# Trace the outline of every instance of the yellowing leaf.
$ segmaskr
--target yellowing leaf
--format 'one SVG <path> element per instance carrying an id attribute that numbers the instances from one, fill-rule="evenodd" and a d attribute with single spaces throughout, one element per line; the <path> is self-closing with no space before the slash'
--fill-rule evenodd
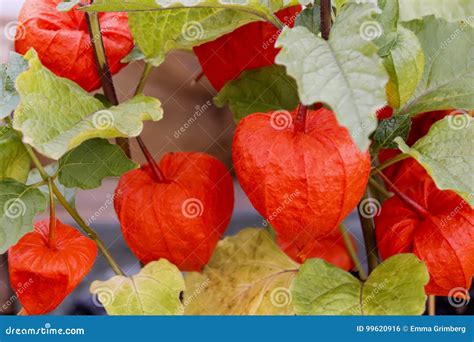
<path id="1" fill-rule="evenodd" d="M 185 288 L 184 280 L 181 273 L 176 266 L 164 259 L 147 264 L 137 275 L 129 277 L 121 276 L 115 276 L 106 281 L 94 281 L 91 285 L 90 289 L 91 293 L 97 295 L 98 300 L 102 303 L 109 315 L 177 315 L 182 314 L 183 308 L 180 299 L 180 294 Z"/>
<path id="2" fill-rule="evenodd" d="M 23 133 L 23 141 L 31 145 L 42 154 L 54 159 L 58 159 L 69 150 L 79 145 L 86 140 L 97 137 L 106 138 L 138 136 L 142 131 L 144 119 L 156 121 L 162 118 L 162 111 L 161 104 L 157 99 L 140 95 L 118 106 L 107 108 L 98 100 L 91 96 L 76 84 L 68 79 L 58 77 L 42 65 L 36 52 L 32 49 L 25 55 L 25 59 L 29 61 L 29 69 L 18 76 L 16 82 L 16 87 L 20 96 L 20 103 L 15 112 L 13 127 Z"/>
<path id="3" fill-rule="evenodd" d="M 185 313 L 189 315 L 294 315 L 293 306 L 290 290 L 290 286 L 299 266 L 280 250 L 271 237 L 269 233 L 261 228 L 248 228 L 241 231 L 236 235 L 226 238 L 219 242 L 211 260 L 201 273 L 194 272 L 186 274 Z"/>

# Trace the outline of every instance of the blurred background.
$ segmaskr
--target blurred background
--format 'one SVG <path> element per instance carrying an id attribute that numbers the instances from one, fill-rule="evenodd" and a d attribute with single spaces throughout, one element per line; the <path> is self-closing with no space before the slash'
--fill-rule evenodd
<path id="1" fill-rule="evenodd" d="M 164 118 L 158 122 L 146 122 L 142 137 L 156 159 L 160 159 L 163 154 L 172 151 L 200 151 L 208 153 L 222 161 L 231 169 L 231 144 L 235 125 L 231 113 L 226 109 L 216 108 L 212 100 L 217 93 L 204 76 L 197 82 L 196 80 L 201 71 L 198 61 L 192 53 L 178 51 L 169 54 L 161 66 L 153 70 L 144 92 L 161 100 L 164 110 Z M 93 228 L 97 231 L 127 274 L 133 274 L 139 271 L 140 265 L 124 243 L 111 201 L 116 185 L 117 179 L 108 179 L 100 188 L 90 191 L 78 191 L 76 199 L 76 206 L 83 219 L 95 217 Z M 89 293 L 89 285 L 94 280 L 105 280 L 115 275 L 100 254 L 93 269 L 79 286 L 52 315 L 105 314 L 101 306 Z M 22 0 L 0 0 L 0 33 L 2 31 L 0 47 L 0 63 L 6 62 L 9 51 L 13 49 L 13 41 L 5 37 L 13 37 L 18 14 L 23 2 Z M 253 208 L 235 181 L 236 196 L 234 214 L 226 235 L 234 235 L 239 229 L 251 226 L 262 226 L 263 220 Z M 130 98 L 140 77 L 143 66 L 141 62 L 133 62 L 113 78 L 120 101 Z M 6 308 L 0 314 L 16 314 L 19 304 L 10 289 L 6 267 L 6 254 L 1 258 L 0 279 L 0 308 L 6 303 Z M 360 259 L 365 262 L 364 246 L 357 213 L 353 212 L 345 222 L 357 241 Z M 473 305 L 456 308 L 449 306 L 445 298 L 438 298 L 438 314 L 474 313 Z M 209 106 L 181 135 L 175 134 L 191 117 L 205 105 Z M 144 158 L 133 138 L 131 144 L 134 161 L 144 162 Z M 76 226 L 70 216 L 59 208 L 58 216 L 64 223 Z"/>

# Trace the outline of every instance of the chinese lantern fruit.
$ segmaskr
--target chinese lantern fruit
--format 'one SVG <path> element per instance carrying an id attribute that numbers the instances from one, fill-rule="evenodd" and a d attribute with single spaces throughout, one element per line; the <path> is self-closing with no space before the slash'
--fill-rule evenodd
<path id="1" fill-rule="evenodd" d="M 141 262 L 145 263 L 162 258 L 167 259 L 183 271 L 199 271 L 209 260 L 218 241 L 228 226 L 232 213 L 234 201 L 234 195 L 232 179 L 225 165 L 216 159 L 204 153 L 171 153 L 164 156 L 158 166 L 165 180 L 160 181 L 156 180 L 149 164 L 125 174 L 121 177 L 116 191 L 114 204 L 125 240 L 133 252 Z"/>
<path id="2" fill-rule="evenodd" d="M 427 294 L 446 296 L 458 296 L 463 293 L 457 289 L 464 289 L 466 294 L 471 285 L 471 279 L 474 274 L 474 211 L 467 202 L 453 192 L 439 190 L 429 176 L 426 173 L 413 182 L 411 187 L 403 190 L 404 194 L 422 208 L 421 211 L 397 196 L 392 197 L 383 203 L 380 214 L 375 217 L 376 234 L 379 251 L 384 259 L 398 253 L 412 252 L 418 256 L 426 265 L 430 274 L 430 281 L 426 287 Z"/>
<path id="3" fill-rule="evenodd" d="M 262 21 L 257 21 L 245 25 L 238 28 L 232 32 L 222 36 L 215 40 L 198 46 L 193 49 L 200 63 L 204 73 L 216 90 L 220 90 L 226 83 L 238 77 L 240 73 L 246 70 L 267 66 L 274 64 L 274 59 L 279 50 L 274 48 L 275 43 L 279 33 L 277 28 L 268 22 Z M 294 6 L 282 10 L 274 14 L 286 25 L 292 28 L 297 15 L 301 10 L 301 6 Z"/>
<path id="4" fill-rule="evenodd" d="M 49 225 L 49 220 L 36 222 L 33 232 L 28 233 L 21 238 L 17 244 L 10 248 L 8 255 L 10 281 L 25 312 L 32 315 L 45 314 L 55 309 L 76 287 L 92 268 L 97 254 L 97 246 L 92 240 L 84 236 L 73 228 L 56 220 L 55 237 L 54 242 L 49 243 L 48 239 Z"/>
<path id="5" fill-rule="evenodd" d="M 67 78 L 77 83 L 88 92 L 100 87 L 100 81 L 96 65 L 92 43 L 88 31 L 85 15 L 82 11 L 74 9 L 68 12 L 57 11 L 56 6 L 63 0 L 25 0 L 18 19 L 19 23 L 15 39 L 15 48 L 18 53 L 25 54 L 31 47 L 36 50 L 42 62 L 46 67 L 59 76 Z M 101 33 L 110 70 L 113 75 L 126 66 L 119 61 L 133 49 L 133 40 L 129 31 L 126 13 L 101 13 L 98 18 L 101 25 Z"/>
<path id="6" fill-rule="evenodd" d="M 233 142 L 233 161 L 238 180 L 254 207 L 272 225 L 281 241 L 292 241 L 299 259 L 306 260 L 312 247 L 310 242 L 330 234 L 358 203 L 365 189 L 370 170 L 370 158 L 368 153 L 362 153 L 353 142 L 347 130 L 339 125 L 332 111 L 323 108 L 318 110 L 308 110 L 304 129 L 294 124 L 297 114 L 296 110 L 291 113 L 284 111 L 252 114 L 241 120 L 236 130 Z"/>

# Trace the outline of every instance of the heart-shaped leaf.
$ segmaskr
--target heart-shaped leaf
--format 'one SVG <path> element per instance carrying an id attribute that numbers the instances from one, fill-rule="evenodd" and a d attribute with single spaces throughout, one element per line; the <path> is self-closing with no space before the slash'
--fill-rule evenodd
<path id="1" fill-rule="evenodd" d="M 26 151 L 19 135 L 15 131 L 8 127 L 0 127 L 0 180 L 3 180 L 7 178 L 11 178 L 21 182 L 25 182 L 29 173 L 31 160 Z"/>
<path id="2" fill-rule="evenodd" d="M 43 195 L 40 190 L 27 186 L 12 179 L 7 179 L 0 182 L 0 254 L 4 253 L 24 235 L 33 230 L 33 220 L 36 214 L 46 209 L 46 199 Z"/>
<path id="3" fill-rule="evenodd" d="M 107 177 L 120 176 L 124 173 L 137 167 L 135 163 L 131 161 L 117 145 L 110 144 L 107 140 L 97 138 L 86 141 L 78 147 L 65 154 L 59 161 L 59 181 L 64 185 L 69 188 L 93 189 L 100 186 L 103 179 Z"/>
<path id="4" fill-rule="evenodd" d="M 31 145 L 42 154 L 54 159 L 58 159 L 69 150 L 79 145 L 84 141 L 96 137 L 106 138 L 121 137 L 131 137 L 139 135 L 142 131 L 144 119 L 156 121 L 162 119 L 162 110 L 160 102 L 155 98 L 139 95 L 115 107 L 106 108 L 101 102 L 90 95 L 75 83 L 67 79 L 58 77 L 42 65 L 36 53 L 32 48 L 25 56 L 29 63 L 29 69 L 17 77 L 16 85 L 21 101 L 15 112 L 13 127 L 23 133 L 23 141 Z"/>
<path id="5" fill-rule="evenodd" d="M 276 47 L 283 47 L 275 60 L 277 64 L 286 65 L 287 73 L 295 79 L 298 86 L 298 91 L 302 104 L 309 105 L 318 102 L 327 103 L 334 111 L 340 124 L 348 129 L 354 141 L 362 151 L 366 151 L 369 145 L 369 136 L 376 127 L 375 111 L 386 103 L 384 89 L 388 78 L 381 59 L 377 54 L 378 48 L 371 40 L 376 38 L 365 33 L 366 27 L 377 25 L 373 18 L 377 8 L 370 4 L 356 4 L 352 3 L 344 6 L 336 19 L 328 42 L 301 26 L 291 29 L 285 28 L 277 40 Z"/>
<path id="6" fill-rule="evenodd" d="M 400 254 L 387 259 L 372 272 L 367 280 L 363 283 L 349 273 L 342 270 L 320 259 L 309 259 L 302 265 L 294 282 L 292 291 L 296 313 L 302 315 L 418 315 L 424 313 L 426 297 L 423 287 L 428 283 L 429 275 L 425 265 L 413 254 Z"/>
<path id="7" fill-rule="evenodd" d="M 472 142 L 474 135 L 474 118 L 467 114 L 462 114 L 458 115 L 450 115 L 435 123 L 430 129 L 427 135 L 417 141 L 411 148 L 400 138 L 395 139 L 400 149 L 414 158 L 423 166 L 433 179 L 438 188 L 444 190 L 453 190 L 468 202 L 473 208 L 474 204 L 473 196 L 474 192 L 474 146 Z"/>
<path id="8" fill-rule="evenodd" d="M 280 66 L 275 65 L 266 67 L 244 71 L 239 78 L 226 84 L 214 99 L 217 106 L 222 107 L 228 102 L 231 111 L 237 121 L 250 114 L 258 112 L 267 112 L 275 110 L 293 110 L 298 104 L 298 97 L 296 85 L 293 79 L 286 74 L 284 68 Z"/>
<path id="9" fill-rule="evenodd" d="M 201 273 L 194 272 L 186 274 L 185 313 L 189 315 L 288 315 L 294 314 L 290 289 L 291 283 L 299 266 L 279 249 L 268 232 L 260 228 L 248 228 L 240 231 L 237 235 L 226 238 L 219 242 L 211 260 Z"/>
<path id="10" fill-rule="evenodd" d="M 180 298 L 180 294 L 185 288 L 184 280 L 181 273 L 178 268 L 165 259 L 160 260 L 148 263 L 138 274 L 130 277 L 120 276 L 115 276 L 106 281 L 94 281 L 91 285 L 90 289 L 91 293 L 97 295 L 98 300 L 102 303 L 109 315 L 175 315 L 182 314 L 183 308 Z"/>

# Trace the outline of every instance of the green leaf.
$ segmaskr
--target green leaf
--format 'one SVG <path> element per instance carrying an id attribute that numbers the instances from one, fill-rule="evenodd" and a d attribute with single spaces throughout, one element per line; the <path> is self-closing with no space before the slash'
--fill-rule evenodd
<path id="1" fill-rule="evenodd" d="M 58 11 L 64 12 L 68 12 L 74 8 L 77 5 L 81 3 L 81 0 L 65 0 L 67 1 L 60 2 L 56 7 Z"/>
<path id="2" fill-rule="evenodd" d="M 99 187 L 103 179 L 107 177 L 120 176 L 124 173 L 137 167 L 137 164 L 128 159 L 124 152 L 116 145 L 110 144 L 107 140 L 96 138 L 83 143 L 78 147 L 65 154 L 59 161 L 59 181 L 65 186 L 70 188 L 93 189 Z"/>
<path id="3" fill-rule="evenodd" d="M 378 48 L 370 39 L 374 38 L 364 34 L 366 26 L 375 25 L 372 16 L 376 8 L 369 4 L 358 5 L 351 3 L 344 6 L 337 17 L 328 42 L 316 36 L 303 27 L 296 27 L 292 29 L 285 28 L 278 38 L 276 46 L 283 48 L 276 57 L 276 63 L 287 66 L 287 73 L 296 79 L 299 96 L 303 104 L 308 105 L 318 102 L 323 102 L 329 105 L 335 112 L 340 124 L 348 129 L 354 141 L 363 152 L 367 149 L 370 142 L 368 138 L 376 127 L 375 111 L 386 103 L 384 90 L 387 79 L 387 75 L 380 58 L 377 54 Z"/>
<path id="4" fill-rule="evenodd" d="M 222 107 L 228 104 L 232 113 L 237 121 L 250 114 L 258 112 L 266 112 L 274 110 L 293 110 L 299 104 L 298 95 L 295 81 L 285 73 L 284 67 L 275 65 L 244 71 L 238 79 L 229 82 L 225 85 L 214 99 L 217 106 Z"/>
<path id="5" fill-rule="evenodd" d="M 386 260 L 373 271 L 367 280 L 363 283 L 349 273 L 334 266 L 321 259 L 308 259 L 301 267 L 299 272 L 294 281 L 292 291 L 296 313 L 300 315 L 419 315 L 424 312 L 426 297 L 423 286 L 428 283 L 429 275 L 425 265 L 413 254 L 398 254 Z"/>
<path id="6" fill-rule="evenodd" d="M 60 192 L 65 198 L 69 204 L 73 207 L 75 207 L 75 202 L 76 188 L 68 188 L 61 184 L 57 178 L 53 179 L 56 186 Z M 37 168 L 33 168 L 29 173 L 28 178 L 26 182 L 27 185 L 31 185 L 42 181 L 43 180 Z M 57 175 L 59 166 L 57 162 L 48 165 L 44 167 L 46 172 L 49 176 L 54 177 Z M 45 197 L 49 196 L 49 189 L 47 184 L 37 188 L 43 193 Z"/>
<path id="7" fill-rule="evenodd" d="M 399 0 L 400 4 L 400 16 L 402 21 L 409 21 L 415 19 L 419 19 L 425 16 L 434 15 L 438 18 L 444 19 L 448 21 L 458 21 L 462 20 L 466 21 L 469 25 L 474 26 L 474 20 L 471 19 L 474 15 L 474 2 L 471 0 L 448 0 L 450 1 L 442 0 Z"/>
<path id="8" fill-rule="evenodd" d="M 12 245 L 16 244 L 21 237 L 27 233 L 33 230 L 33 220 L 36 214 L 46 209 L 46 199 L 41 192 L 37 189 L 29 187 L 12 179 L 7 179 L 0 182 L 0 254 L 6 252 Z"/>
<path id="9" fill-rule="evenodd" d="M 27 68 L 27 63 L 22 56 L 14 52 L 10 52 L 9 57 L 8 63 L 4 64 L 0 64 L 0 119 L 2 119 L 11 114 L 11 113 L 17 106 L 19 102 L 19 98 L 16 90 L 14 84 L 16 77 Z"/>
<path id="10" fill-rule="evenodd" d="M 6 126 L 4 127 L 0 127 L 0 180 L 3 180 L 7 178 L 11 178 L 23 183 L 26 181 L 30 168 L 30 159 L 23 144 L 19 135 L 11 128 Z"/>
<path id="11" fill-rule="evenodd" d="M 306 8 L 299 13 L 295 20 L 295 26 L 302 26 L 306 28 L 311 32 L 315 34 L 320 34 L 320 6 L 314 6 L 310 8 Z"/>
<path id="12" fill-rule="evenodd" d="M 439 189 L 446 190 L 453 190 L 468 202 L 472 208 L 474 205 L 473 197 L 474 191 L 474 144 L 472 143 L 474 136 L 474 118 L 467 114 L 451 115 L 435 123 L 430 129 L 427 135 L 418 140 L 411 148 L 407 146 L 401 138 L 395 139 L 400 149 L 414 158 L 423 166 L 433 179 Z"/>
<path id="13" fill-rule="evenodd" d="M 162 109 L 159 100 L 141 95 L 135 97 L 117 106 L 106 109 L 102 102 L 91 96 L 72 81 L 58 77 L 42 65 L 35 51 L 31 50 L 24 56 L 29 62 L 29 69 L 20 75 L 17 79 L 16 84 L 21 100 L 15 112 L 13 127 L 23 133 L 23 141 L 31 145 L 39 152 L 53 159 L 58 159 L 68 151 L 79 145 L 86 140 L 97 137 L 103 138 L 126 137 L 138 136 L 142 131 L 144 119 L 156 121 L 162 119 Z"/>
<path id="14" fill-rule="evenodd" d="M 474 36 L 474 28 L 458 23 L 449 23 L 431 16 L 405 24 L 407 28 L 415 32 L 423 49 L 425 57 L 425 63 L 423 75 L 413 95 L 399 111 L 401 114 L 414 115 L 424 112 L 457 108 L 464 109 L 474 108 L 474 65 L 473 61 L 474 47 L 472 40 Z"/>
<path id="15" fill-rule="evenodd" d="M 142 51 L 140 50 L 138 46 L 135 45 L 130 53 L 121 60 L 121 63 L 127 64 L 133 61 L 138 61 L 143 60 L 146 58 Z"/>
<path id="16" fill-rule="evenodd" d="M 411 120 L 409 116 L 403 115 L 395 115 L 391 117 L 380 121 L 374 133 L 373 138 L 373 144 L 371 147 L 372 151 L 376 152 L 381 149 L 392 148 L 396 148 L 399 146 L 394 141 L 395 137 L 400 137 L 405 141 L 408 137 L 411 126 Z"/>
<path id="17" fill-rule="evenodd" d="M 162 63 L 167 53 L 173 49 L 188 49 L 215 39 L 222 35 L 230 32 L 243 25 L 253 21 L 262 20 L 275 20 L 272 14 L 282 8 L 297 4 L 296 0 L 285 1 L 281 0 L 273 0 L 269 1 L 259 0 L 233 1 L 207 0 L 130 0 L 126 2 L 119 0 L 97 0 L 91 5 L 82 8 L 86 11 L 129 11 L 128 16 L 130 28 L 136 44 L 146 57 L 146 61 L 156 66 Z"/>
<path id="18" fill-rule="evenodd" d="M 223 239 L 218 244 L 210 261 L 201 273 L 193 272 L 186 274 L 186 290 L 184 300 L 186 315 L 290 315 L 294 314 L 291 295 L 289 288 L 299 266 L 279 249 L 268 232 L 260 228 L 248 228 L 240 231 L 237 235 Z"/>
<path id="19" fill-rule="evenodd" d="M 137 275 L 129 277 L 121 276 L 115 276 L 106 281 L 95 281 L 91 284 L 90 293 L 95 294 L 105 308 L 109 315 L 178 315 L 183 313 L 183 306 L 180 300 L 180 294 L 185 288 L 184 280 L 181 273 L 177 267 L 164 259 L 148 263 Z"/>

